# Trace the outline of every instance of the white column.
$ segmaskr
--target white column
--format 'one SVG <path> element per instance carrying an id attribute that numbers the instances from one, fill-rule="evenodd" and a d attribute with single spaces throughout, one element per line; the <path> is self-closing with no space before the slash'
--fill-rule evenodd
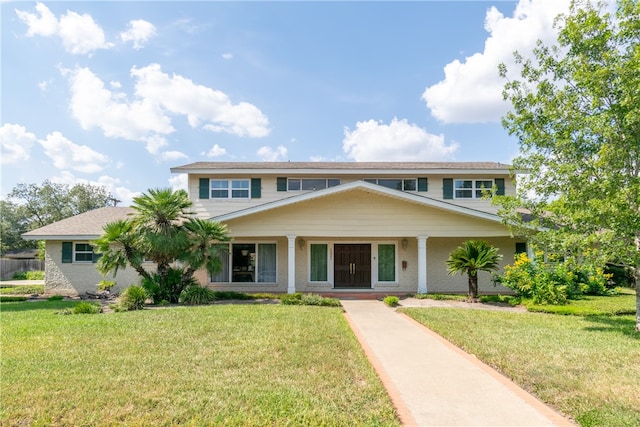
<path id="1" fill-rule="evenodd" d="M 296 235 L 287 235 L 288 243 L 288 282 L 287 293 L 291 294 L 295 293 L 295 270 L 296 272 L 295 263 L 295 245 Z"/>
<path id="2" fill-rule="evenodd" d="M 417 235 L 418 245 L 418 288 L 417 292 L 421 294 L 423 293 L 427 293 L 427 250 L 426 241 L 428 237 L 427 235 Z"/>

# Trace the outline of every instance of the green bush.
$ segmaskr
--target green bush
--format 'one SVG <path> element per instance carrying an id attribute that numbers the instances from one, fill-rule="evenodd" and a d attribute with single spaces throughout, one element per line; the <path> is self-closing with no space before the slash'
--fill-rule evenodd
<path id="1" fill-rule="evenodd" d="M 167 281 L 165 285 L 162 285 L 159 279 L 159 275 L 155 273 L 151 280 L 143 279 L 142 286 L 146 291 L 148 296 L 155 304 L 165 299 L 171 303 L 178 303 L 179 301 L 182 290 L 180 283 L 182 276 L 182 270 L 170 268 L 167 273 Z M 190 282 L 186 284 L 185 289 L 191 286 L 198 286 L 197 282 L 192 278 Z"/>
<path id="2" fill-rule="evenodd" d="M 102 312 L 102 308 L 99 304 L 87 302 L 81 302 L 73 307 L 73 314 L 97 314 Z"/>
<path id="3" fill-rule="evenodd" d="M 144 288 L 140 286 L 132 285 L 124 290 L 120 295 L 118 300 L 118 304 L 122 309 L 127 310 L 139 310 L 144 308 L 145 302 L 147 298 L 147 292 Z"/>
<path id="4" fill-rule="evenodd" d="M 28 299 L 28 297 L 20 296 L 0 296 L 0 302 L 20 302 L 27 301 Z"/>
<path id="5" fill-rule="evenodd" d="M 49 297 L 46 299 L 49 301 L 59 301 L 64 299 L 64 296 L 60 295 L 53 295 Z"/>
<path id="6" fill-rule="evenodd" d="M 97 289 L 100 291 L 111 291 L 111 289 L 115 286 L 116 282 L 112 281 L 102 280 L 97 285 Z"/>
<path id="7" fill-rule="evenodd" d="M 399 303 L 399 298 L 396 296 L 387 296 L 385 297 L 384 297 L 383 301 L 387 306 L 394 307 L 398 305 Z"/>
<path id="8" fill-rule="evenodd" d="M 250 300 L 255 298 L 245 293 L 231 291 L 213 291 L 215 298 L 221 300 Z"/>
<path id="9" fill-rule="evenodd" d="M 507 265 L 504 270 L 504 274 L 497 277 L 496 282 L 500 283 L 506 287 L 515 291 L 517 296 L 531 301 L 536 304 L 564 304 L 569 299 L 577 299 L 584 295 L 606 295 L 611 292 L 607 287 L 607 283 L 610 277 L 602 268 L 588 264 L 584 264 L 574 267 L 567 263 L 560 262 L 554 263 L 546 263 L 541 260 L 535 262 L 528 258 L 526 254 L 522 253 L 517 255 L 513 265 Z"/>
<path id="10" fill-rule="evenodd" d="M 26 271 L 14 272 L 12 278 L 12 280 L 44 280 L 44 271 L 35 270 L 33 271 Z"/>
<path id="11" fill-rule="evenodd" d="M 327 306 L 340 307 L 341 305 L 340 301 L 335 298 L 328 298 L 315 294 L 304 294 L 297 292 L 293 294 L 284 294 L 280 296 L 280 302 L 285 305 L 298 305 L 321 306 Z"/>
<path id="12" fill-rule="evenodd" d="M 190 286 L 182 291 L 180 298 L 180 303 L 187 305 L 195 305 L 208 304 L 212 303 L 217 300 L 215 292 L 208 288 L 196 285 L 197 286 Z"/>

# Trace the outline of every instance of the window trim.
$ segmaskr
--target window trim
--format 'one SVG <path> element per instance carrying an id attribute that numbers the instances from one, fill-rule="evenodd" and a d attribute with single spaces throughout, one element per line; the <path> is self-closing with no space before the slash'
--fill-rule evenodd
<path id="1" fill-rule="evenodd" d="M 96 252 L 95 254 L 94 247 L 87 241 L 72 241 L 72 263 L 76 263 L 87 264 L 95 262 Z M 90 254 L 90 259 L 86 260 L 78 260 L 78 255 L 83 254 L 85 255 Z M 78 245 L 86 245 L 90 250 L 78 250 Z"/>
<path id="2" fill-rule="evenodd" d="M 300 177 L 294 177 L 296 178 L 287 177 L 285 191 L 290 192 L 315 191 L 326 189 L 338 186 L 342 184 L 341 178 L 322 178 Z M 303 181 L 320 181 L 324 180 L 325 184 L 324 188 L 314 189 L 303 189 L 304 185 Z M 296 181 L 300 182 L 299 183 L 299 188 L 291 188 L 289 184 Z M 333 185 L 329 184 L 333 181 Z"/>
<path id="3" fill-rule="evenodd" d="M 488 178 L 471 178 L 469 179 L 453 179 L 453 198 L 463 200 L 481 200 L 484 198 L 482 195 L 478 197 L 476 192 L 483 191 L 481 192 L 487 191 L 491 195 L 494 189 L 498 189 L 494 179 Z M 467 182 L 472 181 L 472 186 L 467 188 L 457 187 L 458 182 Z M 481 187 L 477 187 L 477 182 L 491 182 L 491 188 Z M 471 197 L 458 196 L 458 191 L 471 191 Z"/>
<path id="4" fill-rule="evenodd" d="M 211 200 L 224 200 L 229 199 L 244 200 L 251 199 L 252 187 L 251 178 L 231 179 L 228 178 L 224 179 L 213 179 L 209 179 L 209 195 Z M 214 191 L 226 191 L 227 197 L 215 196 Z M 247 196 L 238 197 L 234 197 L 234 192 L 238 191 L 246 192 Z M 219 183 L 221 182 L 226 182 L 226 187 L 213 187 L 214 183 Z M 234 187 L 234 183 L 243 183 L 243 186 L 238 188 Z"/>
<path id="5" fill-rule="evenodd" d="M 311 241 L 306 244 L 310 248 L 307 251 L 307 279 L 310 284 L 315 284 L 317 285 L 322 284 L 324 285 L 333 284 L 334 279 L 333 276 L 334 272 L 333 265 L 333 246 L 334 242 L 324 241 Z M 326 266 L 327 270 L 326 275 L 327 281 L 316 281 L 312 280 L 311 275 L 311 245 L 325 245 L 327 253 L 327 264 Z"/>
<path id="6" fill-rule="evenodd" d="M 374 258 L 375 263 L 375 267 L 372 271 L 372 274 L 375 273 L 375 283 L 381 285 L 398 285 L 400 280 L 399 259 L 399 242 L 395 241 L 379 241 L 375 243 L 375 254 L 372 247 L 372 255 Z M 380 280 L 379 275 L 380 262 L 379 251 L 379 245 L 390 245 L 394 246 L 394 270 L 395 276 L 393 281 L 384 281 Z"/>
<path id="7" fill-rule="evenodd" d="M 279 262 L 278 249 L 278 242 L 270 240 L 242 241 L 237 241 L 235 240 L 226 244 L 227 245 L 228 255 L 227 263 L 228 276 L 226 281 L 213 281 L 213 275 L 209 274 L 208 280 L 210 284 L 234 285 L 236 286 L 251 285 L 268 285 L 270 286 L 279 284 L 279 275 L 278 266 Z M 255 245 L 255 259 L 254 276 L 253 281 L 245 282 L 233 281 L 233 244 L 240 245 Z M 259 275 L 258 267 L 259 263 L 259 245 L 275 245 L 275 280 L 272 282 L 262 282 L 258 281 Z M 225 245 L 225 243 L 217 243 L 221 245 Z"/>

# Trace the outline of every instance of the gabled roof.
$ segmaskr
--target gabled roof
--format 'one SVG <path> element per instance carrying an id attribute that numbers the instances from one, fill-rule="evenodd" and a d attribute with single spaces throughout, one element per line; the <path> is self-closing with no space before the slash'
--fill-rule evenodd
<path id="1" fill-rule="evenodd" d="M 455 213 L 496 222 L 501 222 L 500 217 L 494 214 L 434 199 L 417 194 L 400 191 L 364 181 L 354 181 L 349 183 L 321 190 L 305 193 L 241 210 L 213 217 L 210 219 L 221 222 L 244 217 L 254 214 L 268 211 L 285 206 L 289 206 L 311 200 L 323 198 L 349 191 L 364 191 L 398 199 L 408 202 L 444 210 Z"/>
<path id="2" fill-rule="evenodd" d="M 430 173 L 465 174 L 476 173 L 505 175 L 509 173 L 510 165 L 497 162 L 197 162 L 171 168 L 171 173 L 180 173 L 203 174 L 220 172 L 231 173 L 275 174 L 280 173 L 285 174 L 289 173 L 322 174 L 334 173 L 347 174 L 378 174 L 387 175 L 395 173 Z"/>
<path id="3" fill-rule="evenodd" d="M 131 214 L 135 212 L 134 208 L 126 207 L 103 207 L 80 214 L 45 226 L 22 234 L 22 237 L 27 240 L 59 240 L 63 239 L 80 240 L 88 240 L 97 239 L 103 232 L 103 227 L 108 223 L 121 219 L 125 219 Z"/>

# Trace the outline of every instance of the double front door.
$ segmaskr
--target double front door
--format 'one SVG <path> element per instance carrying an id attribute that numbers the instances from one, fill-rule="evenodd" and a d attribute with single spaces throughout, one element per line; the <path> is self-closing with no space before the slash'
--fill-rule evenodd
<path id="1" fill-rule="evenodd" d="M 334 286 L 337 288 L 371 288 L 371 244 L 334 244 Z"/>

